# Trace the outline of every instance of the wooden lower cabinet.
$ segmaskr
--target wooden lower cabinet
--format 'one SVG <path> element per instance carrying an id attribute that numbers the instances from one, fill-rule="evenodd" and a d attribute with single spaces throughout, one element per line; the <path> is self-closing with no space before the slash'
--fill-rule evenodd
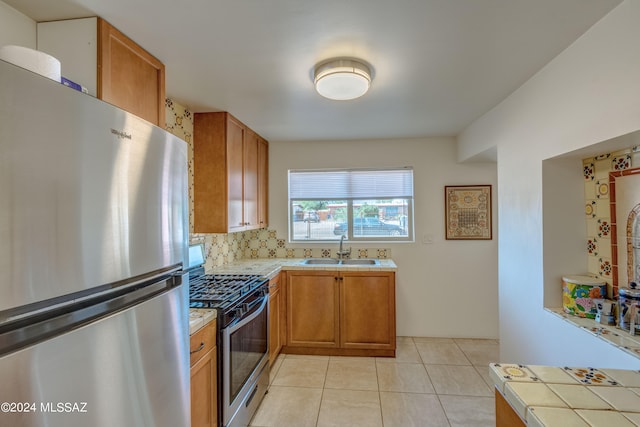
<path id="1" fill-rule="evenodd" d="M 343 273 L 340 277 L 340 348 L 373 349 L 395 349 L 395 274 L 387 272 L 355 272 L 353 273 Z"/>
<path id="2" fill-rule="evenodd" d="M 282 348 L 285 338 L 283 334 L 284 329 L 285 315 L 283 311 L 284 306 L 283 301 L 283 292 L 281 288 L 281 283 L 280 276 L 277 276 L 270 280 L 269 287 L 269 360 L 270 366 L 274 363 Z"/>
<path id="3" fill-rule="evenodd" d="M 323 272 L 289 271 L 287 275 L 287 345 L 291 347 L 306 347 L 335 348 L 339 347 L 339 292 L 337 276 L 336 272 L 322 271 Z"/>
<path id="4" fill-rule="evenodd" d="M 520 417 L 514 410 L 511 406 L 505 399 L 502 394 L 498 389 L 495 389 L 495 400 L 496 422 L 496 427 L 525 427 L 525 424 Z"/>
<path id="5" fill-rule="evenodd" d="M 190 376 L 191 380 L 191 427 L 217 427 L 218 423 L 217 404 L 217 349 L 215 341 L 216 333 L 216 323 L 213 321 L 191 336 L 190 342 L 191 362 Z"/>
<path id="6" fill-rule="evenodd" d="M 287 341 L 283 353 L 378 356 L 395 356 L 396 341 L 395 324 L 395 272 L 289 271 L 287 271 L 286 285 Z"/>

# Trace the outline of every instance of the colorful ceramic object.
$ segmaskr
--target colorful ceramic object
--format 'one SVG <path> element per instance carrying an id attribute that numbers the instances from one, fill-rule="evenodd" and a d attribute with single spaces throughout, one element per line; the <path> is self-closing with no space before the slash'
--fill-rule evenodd
<path id="1" fill-rule="evenodd" d="M 606 298 L 607 292 L 607 287 L 606 282 L 590 276 L 565 276 L 563 279 L 563 286 L 562 290 L 563 296 L 563 308 L 566 313 L 582 317 L 594 319 L 597 313 L 597 308 L 594 299 Z"/>

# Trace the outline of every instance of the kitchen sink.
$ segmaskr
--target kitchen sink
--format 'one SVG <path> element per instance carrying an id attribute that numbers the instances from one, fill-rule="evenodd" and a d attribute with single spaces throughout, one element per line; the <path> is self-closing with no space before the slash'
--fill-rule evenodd
<path id="1" fill-rule="evenodd" d="M 310 258 L 303 261 L 302 260 L 302 264 L 311 265 L 332 265 L 339 264 L 340 260 L 333 258 Z"/>
<path id="2" fill-rule="evenodd" d="M 341 261 L 342 264 L 347 265 L 378 265 L 379 263 L 380 262 L 376 259 L 346 259 Z"/>
<path id="3" fill-rule="evenodd" d="M 378 265 L 379 261 L 375 259 L 347 259 L 341 260 L 334 258 L 310 258 L 302 261 L 301 264 L 308 265 L 366 265 Z"/>

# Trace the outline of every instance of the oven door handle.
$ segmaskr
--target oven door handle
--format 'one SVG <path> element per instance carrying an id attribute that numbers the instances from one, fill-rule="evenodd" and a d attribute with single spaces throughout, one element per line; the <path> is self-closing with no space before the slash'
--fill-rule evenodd
<path id="1" fill-rule="evenodd" d="M 258 308 L 251 311 L 250 314 L 243 317 L 237 322 L 225 328 L 227 334 L 231 334 L 244 326 L 249 323 L 261 314 L 261 313 L 266 306 L 268 299 L 266 296 L 262 296 L 262 302 Z"/>

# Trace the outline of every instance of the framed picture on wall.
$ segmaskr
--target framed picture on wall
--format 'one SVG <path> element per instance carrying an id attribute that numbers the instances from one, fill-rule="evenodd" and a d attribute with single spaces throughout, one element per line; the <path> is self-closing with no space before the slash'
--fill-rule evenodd
<path id="1" fill-rule="evenodd" d="M 445 186 L 445 231 L 447 240 L 492 240 L 492 228 L 491 199 L 492 185 L 457 185 L 455 186 Z"/>

